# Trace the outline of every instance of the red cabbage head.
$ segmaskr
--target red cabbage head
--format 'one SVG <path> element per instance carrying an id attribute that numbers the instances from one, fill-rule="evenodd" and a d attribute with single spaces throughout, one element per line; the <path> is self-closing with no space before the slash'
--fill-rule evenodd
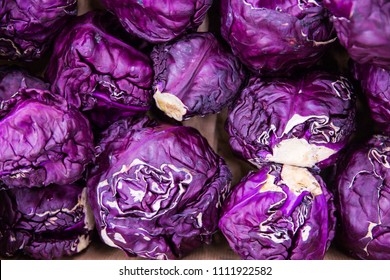
<path id="1" fill-rule="evenodd" d="M 365 65 L 354 64 L 354 70 L 355 78 L 359 80 L 363 90 L 367 99 L 371 114 L 372 118 L 376 123 L 380 132 L 390 134 L 390 70 L 379 67 L 372 65 Z"/>
<path id="2" fill-rule="evenodd" d="M 70 184 L 81 178 L 87 166 L 93 161 L 95 154 L 92 132 L 88 120 L 76 109 L 68 104 L 59 96 L 53 95 L 50 91 L 30 88 L 20 88 L 17 93 L 16 97 L 9 100 L 5 109 L 0 112 L 0 180 L 3 184 L 0 188 L 10 189 L 16 187 L 35 187 L 46 186 L 50 184 Z"/>
<path id="3" fill-rule="evenodd" d="M 68 185 L 51 185 L 44 188 L 19 188 L 6 191 L 0 191 L 0 254 L 9 257 L 23 254 L 36 259 L 57 259 L 76 254 L 84 250 L 90 244 L 92 232 L 94 228 L 94 220 L 93 215 L 87 201 L 87 195 L 86 188 L 76 184 Z"/>
<path id="4" fill-rule="evenodd" d="M 108 13 L 90 12 L 74 19 L 61 33 L 54 44 L 54 50 L 45 75 L 52 85 L 51 90 L 65 98 L 69 104 L 84 111 L 90 111 L 111 112 L 106 117 L 115 120 L 123 116 L 133 115 L 146 112 L 150 108 L 153 76 L 152 63 L 147 55 L 122 40 L 120 34 L 120 25 L 114 17 Z"/>
<path id="5" fill-rule="evenodd" d="M 213 1 L 211 0 L 166 0 L 162 1 L 148 0 L 102 0 L 102 4 L 110 11 L 117 16 L 124 27 L 128 32 L 153 43 L 159 43 L 171 41 L 188 31 L 194 31 L 203 21 Z"/>
<path id="6" fill-rule="evenodd" d="M 15 59 L 28 61 L 40 58 L 45 52 L 61 29 L 63 29 L 69 19 L 77 16 L 77 0 L 0 0 L 0 58 L 15 60 Z"/>
<path id="7" fill-rule="evenodd" d="M 337 38 L 333 33 L 333 28 L 328 17 L 328 11 L 324 8 L 321 0 L 310 1 L 282 0 L 263 1 L 253 0 L 221 0 L 221 31 L 224 38 L 230 45 L 234 54 L 247 66 L 257 74 L 269 74 L 282 73 L 287 74 L 296 69 L 309 67 L 313 65 L 319 60 L 326 49 Z"/>
<path id="8" fill-rule="evenodd" d="M 372 64 L 390 70 L 390 2 L 386 0 L 324 0 L 324 4 L 334 16 L 331 17 L 340 42 L 346 49 L 353 60 L 361 64 Z"/>
<path id="9" fill-rule="evenodd" d="M 370 140 L 359 146 L 351 148 L 345 158 L 338 166 L 338 170 L 336 180 L 336 195 L 335 199 L 339 217 L 338 222 L 337 240 L 347 253 L 356 258 L 363 259 L 390 259 L 390 149 L 390 140 L 389 136 L 381 135 L 374 135 Z"/>
<path id="10" fill-rule="evenodd" d="M 334 236 L 335 222 L 333 196 L 328 192 L 322 179 L 305 168 L 282 165 L 268 165 L 255 172 L 249 173 L 233 190 L 226 200 L 219 226 L 222 232 L 227 239 L 231 248 L 243 259 L 267 260 L 272 259 L 323 259 L 326 252 Z"/>
<path id="11" fill-rule="evenodd" d="M 127 254 L 152 259 L 167 259 L 180 258 L 203 244 L 209 244 L 217 228 L 221 204 L 230 185 L 231 174 L 223 159 L 214 152 L 205 139 L 193 128 L 182 126 L 160 125 L 150 125 L 142 120 L 134 125 L 122 119 L 119 123 L 115 123 L 109 128 L 100 144 L 101 153 L 97 159 L 97 165 L 88 180 L 88 188 L 91 205 L 94 212 L 98 232 L 102 240 L 108 245 L 124 250 Z"/>
<path id="12" fill-rule="evenodd" d="M 218 41 L 213 34 L 208 33 L 194 33 L 186 35 L 176 41 L 158 45 L 154 49 L 151 55 L 154 65 L 155 78 L 154 79 L 154 97 L 157 107 L 167 115 L 179 121 L 198 115 L 203 116 L 209 114 L 220 112 L 223 108 L 231 104 L 236 97 L 238 93 L 245 76 L 241 63 L 227 50 Z"/>
<path id="13" fill-rule="evenodd" d="M 230 145 L 236 153 L 258 167 L 268 162 L 273 162 L 311 168 L 324 168 L 335 163 L 341 151 L 347 144 L 355 128 L 355 95 L 351 84 L 345 77 L 317 71 L 312 72 L 293 78 L 252 78 L 248 86 L 244 89 L 232 108 L 227 120 L 227 130 L 230 136 Z"/>

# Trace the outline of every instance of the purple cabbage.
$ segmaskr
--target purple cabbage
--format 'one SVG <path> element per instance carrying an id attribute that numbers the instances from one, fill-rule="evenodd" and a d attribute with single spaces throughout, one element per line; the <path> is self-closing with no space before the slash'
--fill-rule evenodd
<path id="1" fill-rule="evenodd" d="M 126 30 L 130 33 L 153 43 L 158 43 L 167 42 L 178 37 L 186 32 L 195 30 L 203 21 L 213 1 L 211 0 L 167 0 L 163 1 L 145 0 L 102 0 L 102 4 L 110 11 L 117 16 Z"/>
<path id="2" fill-rule="evenodd" d="M 48 48 L 59 31 L 64 27 L 68 20 L 77 14 L 77 0 L 0 0 L 0 58 L 13 59 L 19 59 L 28 61 L 40 58 Z"/>
<path id="3" fill-rule="evenodd" d="M 347 50 L 352 59 L 361 64 L 373 64 L 390 70 L 390 2 L 387 0 L 324 0 L 324 4 L 330 11 L 334 15 L 331 17 L 340 42 Z"/>
<path id="4" fill-rule="evenodd" d="M 390 259 L 390 149 L 390 140 L 389 136 L 374 135 L 368 142 L 358 147 L 351 149 L 348 155 L 338 166 L 338 171 L 336 187 L 337 187 L 335 200 L 339 216 L 339 228 L 337 234 L 337 238 L 341 246 L 351 255 L 356 258 L 363 259 Z"/>
<path id="5" fill-rule="evenodd" d="M 323 259 L 326 252 L 334 236 L 335 222 L 333 198 L 326 188 L 325 184 L 319 176 L 311 173 L 307 169 L 285 165 L 268 165 L 255 172 L 249 173 L 233 190 L 226 200 L 219 226 L 222 232 L 227 239 L 231 248 L 243 259 L 294 259 L 298 260 L 307 259 Z"/>
<path id="6" fill-rule="evenodd" d="M 68 106 L 64 100 L 58 96 L 52 95 L 49 91 L 45 90 L 23 88 L 19 90 L 18 97 L 13 99 L 14 104 L 8 104 L 7 110 L 1 111 L 0 120 L 0 182 L 5 183 L 1 188 L 44 186 L 51 184 L 70 184 L 81 178 L 86 167 L 94 158 L 93 137 L 88 120 L 77 110 Z"/>
<path id="7" fill-rule="evenodd" d="M 328 12 L 323 6 L 321 0 L 311 1 L 280 0 L 274 1 L 236 0 L 221 0 L 221 31 L 224 38 L 230 45 L 234 54 L 253 71 L 260 74 L 287 73 L 298 68 L 304 68 L 314 65 L 320 58 L 330 43 L 334 41 L 333 29 L 328 17 Z"/>
<path id="8" fill-rule="evenodd" d="M 230 112 L 227 121 L 227 130 L 230 136 L 229 142 L 233 150 L 239 155 L 258 167 L 268 162 L 274 162 L 304 167 L 313 167 L 322 168 L 334 164 L 340 152 L 348 142 L 355 126 L 355 98 L 352 86 L 346 78 L 322 72 L 311 72 L 298 78 L 291 79 L 285 78 L 272 79 L 260 78 L 252 78 L 249 84 L 242 92 Z"/>
<path id="9" fill-rule="evenodd" d="M 45 75 L 52 85 L 52 91 L 61 95 L 72 105 L 84 111 L 96 110 L 107 113 L 106 118 L 114 120 L 127 116 L 146 112 L 150 107 L 153 77 L 152 62 L 145 54 L 121 40 L 120 36 L 115 36 L 120 33 L 119 22 L 111 15 L 107 13 L 89 12 L 71 22 L 60 34 L 54 45 L 54 52 L 51 58 Z"/>
<path id="10" fill-rule="evenodd" d="M 40 79 L 36 77 L 31 75 L 25 70 L 16 66 L 0 66 L 0 100 L 2 101 L 7 100 L 11 97 L 16 93 L 17 93 L 20 88 L 33 88 L 45 90 L 43 89 L 49 89 L 49 85 Z"/>
<path id="11" fill-rule="evenodd" d="M 203 244 L 209 244 L 217 228 L 221 203 L 230 184 L 231 174 L 223 159 L 213 152 L 206 140 L 193 128 L 181 126 L 159 125 L 152 125 L 146 120 L 142 119 L 137 123 L 122 120 L 109 128 L 100 144 L 100 154 L 97 160 L 97 165 L 88 180 L 89 201 L 94 212 L 97 230 L 101 238 L 107 245 L 124 250 L 127 254 L 152 259 L 167 259 L 180 258 Z"/>
<path id="12" fill-rule="evenodd" d="M 363 89 L 364 93 L 367 98 L 372 117 L 378 125 L 379 129 L 383 132 L 390 134 L 390 70 L 389 70 L 371 65 L 362 65 L 354 64 L 354 70 L 355 78 L 359 80 Z"/>
<path id="13" fill-rule="evenodd" d="M 2 66 L 0 69 L 0 117 L 8 110 L 8 107 L 12 107 L 17 101 L 20 97 L 20 90 L 24 88 L 33 88 L 43 90 L 49 89 L 49 84 L 45 83 L 40 79 L 31 75 L 26 71 L 21 68 L 14 66 Z"/>
<path id="14" fill-rule="evenodd" d="M 4 191 L 0 191 L 0 254 L 9 257 L 23 254 L 36 259 L 56 259 L 76 254 L 82 251 L 89 245 L 94 224 L 92 212 L 86 202 L 87 193 L 85 188 L 74 184 L 61 186 L 53 185 L 43 188 L 21 188 Z"/>
<path id="15" fill-rule="evenodd" d="M 244 79 L 244 71 L 239 61 L 219 43 L 212 33 L 193 33 L 187 35 L 176 41 L 156 46 L 151 55 L 154 65 L 155 78 L 154 79 L 154 97 L 157 107 L 167 115 L 179 121 L 198 115 L 203 116 L 207 114 L 216 113 L 220 111 L 226 106 L 232 103 L 237 94 Z"/>

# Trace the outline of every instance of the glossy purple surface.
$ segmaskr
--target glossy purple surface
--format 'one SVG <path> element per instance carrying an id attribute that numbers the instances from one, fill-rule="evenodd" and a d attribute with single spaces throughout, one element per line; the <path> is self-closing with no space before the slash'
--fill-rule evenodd
<path id="1" fill-rule="evenodd" d="M 374 120 L 378 125 L 378 129 L 383 133 L 390 134 L 390 71 L 383 68 L 370 65 L 364 65 L 354 64 L 354 70 L 355 78 L 359 80 L 368 101 L 369 107 L 371 111 L 371 115 Z"/>
<path id="2" fill-rule="evenodd" d="M 60 34 L 54 45 L 54 51 L 49 63 L 46 73 L 46 77 L 52 84 L 51 90 L 62 96 L 72 105 L 84 111 L 97 110 L 111 112 L 105 117 L 116 119 L 121 117 L 145 112 L 150 108 L 151 96 L 151 88 L 153 77 L 152 63 L 148 56 L 115 36 L 120 30 L 119 22 L 111 15 L 107 13 L 90 12 L 72 21 Z"/>
<path id="3" fill-rule="evenodd" d="M 88 120 L 77 110 L 69 106 L 60 96 L 52 95 L 48 90 L 30 89 L 24 88 L 19 91 L 18 97 L 13 99 L 14 103 L 1 113 L 0 124 L 0 181 L 5 184 L 1 188 L 45 186 L 52 184 L 68 184 L 80 179 L 87 165 L 91 163 L 95 156 L 94 150 L 93 137 Z"/>
<path id="4" fill-rule="evenodd" d="M 91 205 L 94 212 L 99 235 L 106 244 L 122 249 L 128 254 L 151 259 L 168 259 L 179 258 L 205 243 L 210 243 L 217 228 L 221 203 L 230 185 L 231 174 L 223 159 L 213 152 L 205 139 L 194 128 L 167 125 L 151 126 L 144 119 L 137 123 L 130 123 L 122 121 L 111 126 L 100 144 L 101 153 L 97 160 L 97 166 L 88 179 L 88 188 Z"/>
<path id="5" fill-rule="evenodd" d="M 24 60 L 28 61 L 40 58 L 48 48 L 57 34 L 66 24 L 69 19 L 76 16 L 77 12 L 77 0 L 0 0 L 0 58 Z"/>
<path id="6" fill-rule="evenodd" d="M 151 55 L 154 65 L 155 78 L 154 79 L 154 87 L 155 91 L 172 94 L 180 100 L 186 108 L 186 112 L 182 119 L 186 119 L 196 115 L 203 115 L 220 112 L 225 107 L 231 104 L 236 97 L 238 93 L 245 76 L 244 70 L 239 60 L 221 45 L 212 33 L 193 33 L 184 36 L 176 41 L 156 46 Z"/>
<path id="7" fill-rule="evenodd" d="M 352 59 L 361 64 L 372 64 L 390 70 L 390 2 L 386 0 L 324 0 L 324 5 L 333 13 L 332 20 L 340 42 L 347 50 Z"/>
<path id="8" fill-rule="evenodd" d="M 345 147 L 355 127 L 355 95 L 351 84 L 345 77 L 314 71 L 294 79 L 284 78 L 252 78 L 248 86 L 244 89 L 232 108 L 228 116 L 226 128 L 230 136 L 229 142 L 234 152 L 257 166 L 274 161 L 281 163 L 307 167 L 317 167 L 322 168 L 333 164 L 337 159 L 339 151 Z M 274 159 L 277 150 L 286 144 L 286 142 L 295 141 L 303 144 L 305 155 L 301 154 L 296 145 L 289 147 L 286 152 Z M 320 154 L 321 149 L 325 149 L 329 154 Z"/>
<path id="9" fill-rule="evenodd" d="M 0 254 L 9 257 L 21 254 L 38 259 L 56 259 L 75 254 L 86 248 L 90 241 L 90 236 L 94 227 L 93 220 L 87 215 L 91 215 L 86 204 L 86 189 L 78 185 L 53 185 L 43 188 L 24 188 L 14 189 L 7 191 L 0 191 L 0 234 L 2 238 L 0 240 Z"/>
<path id="10" fill-rule="evenodd" d="M 288 74 L 293 70 L 304 68 L 314 65 L 320 58 L 330 43 L 334 41 L 335 37 L 332 26 L 328 18 L 328 12 L 323 6 L 321 1 L 303 1 L 289 0 L 267 1 L 245 0 L 221 0 L 221 31 L 224 38 L 230 45 L 234 54 L 256 74 Z"/>
<path id="11" fill-rule="evenodd" d="M 38 78 L 33 76 L 23 69 L 15 66 L 1 66 L 0 69 L 0 117 L 8 111 L 17 101 L 20 97 L 20 90 L 26 88 L 33 88 L 43 90 L 48 90 L 50 85 Z"/>
<path id="12" fill-rule="evenodd" d="M 272 259 L 323 259 L 326 252 L 334 236 L 335 221 L 333 199 L 332 195 L 327 191 L 324 183 L 318 175 L 308 174 L 294 182 L 294 178 L 286 178 L 286 176 L 299 176 L 298 172 L 310 172 L 306 169 L 294 167 L 294 173 L 285 175 L 283 170 L 286 166 L 278 165 L 268 165 L 255 172 L 250 172 L 233 190 L 226 200 L 219 226 L 222 232 L 227 239 L 231 248 L 243 259 L 267 260 Z"/>
<path id="13" fill-rule="evenodd" d="M 130 33 L 153 43 L 158 43 L 167 42 L 178 37 L 186 32 L 195 30 L 203 21 L 213 1 L 211 0 L 166 0 L 162 1 L 146 0 L 102 0 L 102 4 L 110 11 L 117 16 L 126 30 Z"/>
<path id="14" fill-rule="evenodd" d="M 363 259 L 390 259 L 390 157 L 390 137 L 382 135 L 374 135 L 368 142 L 361 145 L 350 150 L 348 156 L 339 164 L 336 185 L 336 204 L 339 215 L 339 227 L 338 234 L 339 244 L 351 255 L 356 258 Z"/>

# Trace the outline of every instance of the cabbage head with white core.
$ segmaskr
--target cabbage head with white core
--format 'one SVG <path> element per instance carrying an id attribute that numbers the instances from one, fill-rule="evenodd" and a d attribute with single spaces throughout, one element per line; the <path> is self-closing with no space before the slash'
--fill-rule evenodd
<path id="1" fill-rule="evenodd" d="M 229 142 L 234 152 L 258 167 L 269 162 L 273 162 L 311 168 L 324 168 L 335 163 L 341 150 L 346 146 L 355 127 L 355 95 L 351 84 L 345 77 L 317 71 L 313 71 L 307 74 L 293 78 L 252 78 L 232 107 L 227 120 L 227 130 L 230 136 Z"/>
<path id="2" fill-rule="evenodd" d="M 228 241 L 231 248 L 243 259 L 261 260 L 280 259 L 306 260 L 313 259 L 323 259 L 325 254 L 333 239 L 336 220 L 334 214 L 335 208 L 333 202 L 333 196 L 328 192 L 322 178 L 305 168 L 274 164 L 266 166 L 255 172 L 251 171 L 233 190 L 227 198 L 223 208 L 223 213 L 218 226 Z"/>
<path id="3" fill-rule="evenodd" d="M 198 115 L 203 116 L 208 114 L 217 113 L 232 103 L 238 94 L 245 77 L 245 74 L 242 66 L 238 59 L 231 54 L 229 50 L 222 45 L 212 33 L 206 32 L 204 33 L 194 33 L 183 36 L 179 40 L 156 46 L 151 55 L 154 65 L 155 78 L 154 79 L 154 97 L 157 107 L 167 115 L 179 121 Z"/>

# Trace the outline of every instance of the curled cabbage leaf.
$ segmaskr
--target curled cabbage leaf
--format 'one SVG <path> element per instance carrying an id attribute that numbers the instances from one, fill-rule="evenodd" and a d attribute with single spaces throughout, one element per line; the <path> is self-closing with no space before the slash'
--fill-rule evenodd
<path id="1" fill-rule="evenodd" d="M 354 64 L 354 70 L 355 78 L 359 80 L 363 89 L 364 93 L 367 98 L 372 117 L 378 125 L 379 130 L 383 132 L 390 133 L 390 71 L 383 68 L 370 65 L 364 65 Z"/>
<path id="2" fill-rule="evenodd" d="M 152 63 L 148 56 L 117 37 L 119 24 L 113 16 L 107 13 L 89 12 L 71 22 L 61 33 L 56 40 L 53 53 L 46 72 L 46 77 L 52 85 L 51 89 L 53 93 L 57 93 L 64 97 L 70 104 L 84 111 L 96 110 L 111 112 L 105 116 L 114 120 L 121 117 L 146 112 L 150 107 L 153 76 Z"/>
<path id="3" fill-rule="evenodd" d="M 189 118 L 196 115 L 203 115 L 219 112 L 226 106 L 232 103 L 237 94 L 244 79 L 244 72 L 240 62 L 218 42 L 212 33 L 193 33 L 185 36 L 174 42 L 159 45 L 155 47 L 151 55 L 154 65 L 155 78 L 154 79 L 154 97 L 157 107 L 167 115 L 179 121 Z"/>
<path id="4" fill-rule="evenodd" d="M 64 27 L 68 20 L 77 14 L 77 0 L 0 0 L 0 58 L 13 59 L 19 59 L 28 61 L 40 58 L 48 48 L 59 31 Z"/>
<path id="5" fill-rule="evenodd" d="M 47 90 L 21 88 L 18 93 L 18 97 L 13 99 L 13 106 L 9 105 L 7 110 L 1 112 L 0 125 L 0 182 L 5 183 L 1 188 L 44 186 L 51 184 L 67 184 L 72 183 L 81 178 L 86 166 L 93 161 L 95 155 L 94 150 L 93 137 L 88 120 L 76 109 L 68 106 L 66 102 L 61 97 L 53 95 Z"/>
<path id="6" fill-rule="evenodd" d="M 249 84 L 242 92 L 240 97 L 236 100 L 227 120 L 227 130 L 230 136 L 229 142 L 233 150 L 239 155 L 258 167 L 268 162 L 273 162 L 311 168 L 323 168 L 335 163 L 341 149 L 345 147 L 355 127 L 355 98 L 351 83 L 344 77 L 321 72 L 311 72 L 297 78 L 292 79 L 286 78 L 252 78 Z"/>
<path id="7" fill-rule="evenodd" d="M 387 0 L 324 0 L 324 4 L 330 11 L 334 15 L 331 17 L 340 42 L 347 50 L 351 58 L 357 62 L 363 64 L 367 63 L 382 67 L 390 70 L 390 2 Z"/>
<path id="8" fill-rule="evenodd" d="M 221 204 L 231 182 L 231 174 L 223 159 L 214 152 L 205 139 L 193 128 L 182 126 L 160 125 L 150 125 L 143 120 L 133 124 L 122 119 L 121 123 L 115 123 L 109 128 L 100 144 L 100 154 L 97 159 L 97 165 L 88 180 L 89 201 L 94 212 L 97 230 L 102 240 L 109 246 L 120 248 L 128 254 L 150 259 L 169 259 L 180 258 L 203 244 L 209 244 L 217 228 Z"/>
<path id="9" fill-rule="evenodd" d="M 298 68 L 304 68 L 314 65 L 320 58 L 327 48 L 336 38 L 333 34 L 333 27 L 329 20 L 327 11 L 323 6 L 321 0 L 311 1 L 281 0 L 264 1 L 246 0 L 221 0 L 221 31 L 224 38 L 230 45 L 234 54 L 253 71 L 260 74 L 287 73 Z"/>
<path id="10" fill-rule="evenodd" d="M 323 180 L 317 175 L 311 173 L 305 168 L 283 165 L 268 165 L 255 172 L 251 172 L 237 185 L 226 199 L 219 225 L 222 232 L 227 239 L 231 248 L 243 259 L 293 259 L 297 260 L 308 259 L 323 259 L 326 251 L 334 237 L 335 222 L 333 197 L 327 190 Z"/>
<path id="11" fill-rule="evenodd" d="M 86 201 L 87 195 L 86 188 L 75 184 L 61 186 L 53 185 L 43 188 L 21 188 L 4 191 L 0 191 L 0 254 L 9 257 L 21 254 L 38 259 L 57 259 L 66 256 L 73 255 L 82 251 L 89 245 L 92 232 L 94 228 L 94 221 L 92 213 Z"/>
<path id="12" fill-rule="evenodd" d="M 358 147 L 352 148 L 346 157 L 338 166 L 338 172 L 336 182 L 336 194 L 335 199 L 338 212 L 338 224 L 337 239 L 342 247 L 351 255 L 356 258 L 363 259 L 390 259 L 390 149 L 390 140 L 389 136 L 379 135 L 374 135 L 368 142 Z"/>
<path id="13" fill-rule="evenodd" d="M 179 36 L 188 31 L 196 30 L 197 27 L 201 25 L 213 1 L 211 0 L 167 0 L 163 1 L 147 0 L 102 0 L 102 4 L 110 11 L 117 16 L 126 30 L 130 33 L 153 43 L 158 43 L 167 42 Z"/>

